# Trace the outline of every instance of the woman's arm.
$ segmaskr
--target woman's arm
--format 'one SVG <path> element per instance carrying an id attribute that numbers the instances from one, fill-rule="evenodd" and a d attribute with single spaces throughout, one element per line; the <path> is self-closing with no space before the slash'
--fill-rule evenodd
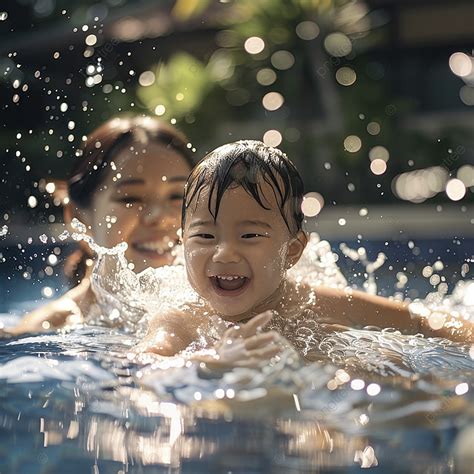
<path id="1" fill-rule="evenodd" d="M 328 287 L 316 287 L 315 311 L 320 315 L 324 322 L 349 326 L 376 326 L 382 328 L 391 327 L 412 334 L 421 333 L 429 337 L 441 337 L 460 342 L 474 342 L 474 326 L 471 322 L 463 320 L 447 313 L 415 312 L 412 307 L 406 303 L 368 294 L 360 291 L 349 289 L 342 290 Z"/>
<path id="2" fill-rule="evenodd" d="M 13 327 L 4 329 L 3 333 L 10 336 L 16 336 L 28 333 L 41 332 L 56 329 L 63 327 L 67 324 L 77 324 L 83 322 L 83 316 L 80 306 L 90 295 L 90 280 L 84 279 L 81 284 L 70 290 L 65 294 L 59 298 L 28 313 Z"/>

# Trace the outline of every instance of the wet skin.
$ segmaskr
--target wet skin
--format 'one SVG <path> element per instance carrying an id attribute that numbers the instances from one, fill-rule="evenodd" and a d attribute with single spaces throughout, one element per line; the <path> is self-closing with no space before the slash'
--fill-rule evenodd
<path id="1" fill-rule="evenodd" d="M 262 188 L 268 209 L 262 207 L 241 187 L 230 188 L 224 193 L 216 220 L 212 216 L 208 207 L 209 196 L 206 188 L 191 204 L 187 211 L 186 224 L 183 233 L 183 240 L 188 278 L 192 286 L 215 311 L 229 321 L 240 321 L 272 307 L 275 299 L 279 299 L 286 270 L 298 260 L 306 242 L 305 236 L 291 234 L 281 214 L 273 192 L 269 185 L 263 184 Z"/>

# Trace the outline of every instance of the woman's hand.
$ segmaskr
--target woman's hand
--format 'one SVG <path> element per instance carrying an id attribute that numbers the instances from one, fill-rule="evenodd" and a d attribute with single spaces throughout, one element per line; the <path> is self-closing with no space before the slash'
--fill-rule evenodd
<path id="1" fill-rule="evenodd" d="M 42 311 L 32 313 L 14 327 L 4 329 L 2 334 L 10 336 L 17 336 L 29 333 L 38 333 L 58 329 L 70 324 L 70 325 L 77 324 L 82 322 L 82 317 L 79 307 L 71 300 L 62 300 Z"/>

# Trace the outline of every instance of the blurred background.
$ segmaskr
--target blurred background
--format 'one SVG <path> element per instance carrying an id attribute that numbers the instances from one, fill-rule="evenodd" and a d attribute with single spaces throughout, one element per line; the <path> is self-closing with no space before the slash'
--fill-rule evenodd
<path id="1" fill-rule="evenodd" d="M 63 230 L 60 203 L 54 196 L 55 181 L 66 178 L 85 135 L 106 119 L 122 112 L 153 114 L 171 122 L 187 134 L 198 157 L 219 145 L 242 138 L 260 139 L 285 151 L 301 170 L 308 193 L 305 203 L 310 228 L 319 232 L 339 254 L 341 267 L 359 285 L 366 278 L 364 266 L 345 257 L 339 246 L 342 241 L 354 249 L 365 247 L 371 261 L 383 250 L 389 259 L 378 274 L 380 292 L 416 297 L 436 288 L 445 293 L 457 279 L 472 277 L 474 230 L 474 2 L 468 0 L 84 0 L 12 0 L 0 2 L 0 148 L 2 185 L 0 189 L 0 311 L 21 310 L 23 303 L 47 299 L 63 291 L 61 264 L 67 245 L 51 240 Z"/>

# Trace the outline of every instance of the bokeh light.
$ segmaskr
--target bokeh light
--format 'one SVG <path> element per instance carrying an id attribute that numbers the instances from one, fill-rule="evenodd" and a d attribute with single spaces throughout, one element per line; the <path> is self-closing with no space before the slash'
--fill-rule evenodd
<path id="1" fill-rule="evenodd" d="M 461 100 L 465 105 L 472 106 L 474 105 L 474 87 L 472 87 L 468 85 L 463 85 L 465 86 L 462 86 L 459 92 L 459 96 Z"/>
<path id="2" fill-rule="evenodd" d="M 296 27 L 296 33 L 298 37 L 304 40 L 312 40 L 316 38 L 320 33 L 320 29 L 318 25 L 312 21 L 301 21 Z"/>
<path id="3" fill-rule="evenodd" d="M 276 81 L 277 77 L 277 74 L 272 69 L 268 68 L 263 68 L 258 71 L 256 77 L 258 83 L 264 86 L 267 86 L 272 84 Z"/>
<path id="4" fill-rule="evenodd" d="M 278 147 L 281 143 L 282 141 L 282 137 L 281 133 L 277 130 L 268 130 L 263 136 L 263 141 L 266 145 L 274 147 Z"/>
<path id="5" fill-rule="evenodd" d="M 438 330 L 445 326 L 444 325 L 446 321 L 446 315 L 442 313 L 438 312 L 432 312 L 428 318 L 428 323 L 431 329 L 436 330 Z"/>
<path id="6" fill-rule="evenodd" d="M 35 208 L 37 206 L 38 202 L 35 196 L 29 196 L 27 203 L 30 208 Z"/>
<path id="7" fill-rule="evenodd" d="M 94 46 L 97 42 L 97 38 L 96 35 L 92 34 L 91 34 L 87 36 L 85 40 L 86 45 L 90 46 Z"/>
<path id="8" fill-rule="evenodd" d="M 319 214 L 324 206 L 324 199 L 322 195 L 316 192 L 310 192 L 305 195 L 302 202 L 301 209 L 303 213 L 306 217 L 313 217 Z"/>
<path id="9" fill-rule="evenodd" d="M 362 146 L 362 142 L 360 138 L 358 136 L 354 135 L 350 135 L 345 138 L 344 143 L 344 149 L 347 151 L 351 153 L 355 153 L 359 151 L 360 150 Z"/>
<path id="10" fill-rule="evenodd" d="M 280 93 L 276 92 L 270 92 L 266 94 L 265 95 L 262 100 L 262 103 L 265 109 L 269 111 L 274 111 L 278 109 L 282 106 L 284 102 L 284 98 Z"/>
<path id="11" fill-rule="evenodd" d="M 386 163 L 389 159 L 389 155 L 390 156 L 388 151 L 385 147 L 381 146 L 376 146 L 372 148 L 371 148 L 369 152 L 369 159 L 372 161 L 379 159 L 385 161 Z"/>
<path id="12" fill-rule="evenodd" d="M 460 77 L 465 77 L 471 74 L 473 69 L 473 65 L 472 58 L 466 54 L 461 52 L 458 52 L 451 55 L 449 59 L 449 66 L 452 72 L 456 75 Z"/>
<path id="13" fill-rule="evenodd" d="M 156 106 L 154 111 L 157 116 L 161 116 L 165 114 L 166 113 L 166 109 L 164 105 L 160 104 Z"/>
<path id="14" fill-rule="evenodd" d="M 338 32 L 336 33 L 332 33 L 327 36 L 324 41 L 324 46 L 327 52 L 331 55 L 335 57 L 343 57 L 349 55 L 352 51 L 352 44 L 350 39 L 343 33 Z"/>
<path id="15" fill-rule="evenodd" d="M 151 71 L 146 71 L 142 73 L 141 73 L 139 77 L 139 84 L 144 87 L 147 87 L 152 85 L 155 81 L 155 74 Z"/>
<path id="16" fill-rule="evenodd" d="M 45 187 L 45 191 L 50 194 L 54 193 L 56 188 L 56 186 L 54 182 L 48 182 Z"/>
<path id="17" fill-rule="evenodd" d="M 466 192 L 466 188 L 462 180 L 456 179 L 451 179 L 446 186 L 446 193 L 449 198 L 454 201 L 460 200 L 465 196 Z"/>
<path id="18" fill-rule="evenodd" d="M 370 168 L 373 174 L 378 175 L 385 173 L 387 166 L 386 161 L 378 158 L 374 160 L 370 163 Z"/>
<path id="19" fill-rule="evenodd" d="M 361 379 L 353 379 L 351 382 L 351 388 L 354 390 L 362 390 L 365 386 L 365 381 Z"/>
<path id="20" fill-rule="evenodd" d="M 379 134 L 381 129 L 380 124 L 377 122 L 370 122 L 367 126 L 367 131 L 369 134 L 374 136 Z"/>
<path id="21" fill-rule="evenodd" d="M 463 382 L 456 385 L 455 389 L 455 393 L 458 395 L 463 395 L 468 392 L 469 388 L 469 385 L 465 382 Z"/>
<path id="22" fill-rule="evenodd" d="M 372 383 L 368 385 L 366 390 L 368 395 L 371 396 L 375 396 L 379 394 L 381 390 L 381 386 L 376 383 Z"/>
<path id="23" fill-rule="evenodd" d="M 458 169 L 457 174 L 457 178 L 463 182 L 466 187 L 470 187 L 474 186 L 474 166 L 470 165 L 463 165 Z"/>
<path id="24" fill-rule="evenodd" d="M 244 44 L 244 49 L 250 54 L 254 54 L 252 55 L 258 54 L 263 51 L 265 47 L 265 43 L 262 38 L 254 36 L 247 39 Z"/>
<path id="25" fill-rule="evenodd" d="M 357 76 L 355 72 L 352 68 L 348 67 L 340 67 L 336 72 L 336 79 L 338 83 L 344 86 L 349 86 L 355 83 L 357 78 Z"/>
<path id="26" fill-rule="evenodd" d="M 420 170 L 416 170 L 400 174 L 393 179 L 392 184 L 392 189 L 395 195 L 401 199 L 410 201 L 416 203 L 420 203 L 430 198 L 443 191 L 449 178 L 449 172 L 443 167 L 436 166 Z"/>
<path id="27" fill-rule="evenodd" d="M 293 54 L 288 51 L 280 50 L 271 55 L 271 62 L 274 68 L 281 70 L 285 70 L 289 69 L 294 65 L 295 61 Z"/>

